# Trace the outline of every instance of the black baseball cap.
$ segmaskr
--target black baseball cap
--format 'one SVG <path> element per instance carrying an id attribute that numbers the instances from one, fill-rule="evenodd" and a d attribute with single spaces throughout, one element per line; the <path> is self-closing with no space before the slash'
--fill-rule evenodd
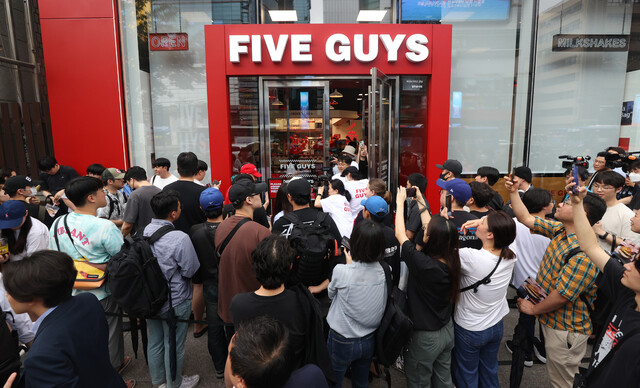
<path id="1" fill-rule="evenodd" d="M 447 159 L 442 165 L 436 163 L 436 167 L 443 170 L 447 170 L 451 172 L 456 176 L 457 176 L 461 175 L 463 170 L 462 165 L 458 160 L 451 159 Z"/>
<path id="2" fill-rule="evenodd" d="M 30 177 L 22 175 L 18 175 L 9 178 L 8 177 L 6 181 L 4 187 L 5 192 L 13 193 L 20 189 L 24 189 L 27 187 L 34 187 L 38 185 Z"/>
<path id="3" fill-rule="evenodd" d="M 311 185 L 306 179 L 301 178 L 297 179 L 294 179 L 289 182 L 287 186 L 287 193 L 294 198 L 310 198 L 311 194 Z"/>
<path id="4" fill-rule="evenodd" d="M 255 183 L 249 179 L 240 179 L 230 187 L 228 194 L 230 202 L 243 201 L 248 197 L 256 194 L 260 194 L 267 191 L 267 187 L 266 183 Z"/>

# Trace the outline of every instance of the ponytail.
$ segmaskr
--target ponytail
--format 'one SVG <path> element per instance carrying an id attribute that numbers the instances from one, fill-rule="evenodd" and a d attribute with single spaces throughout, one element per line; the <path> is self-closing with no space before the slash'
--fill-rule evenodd
<path id="1" fill-rule="evenodd" d="M 351 200 L 351 196 L 350 192 L 346 190 L 343 181 L 339 179 L 335 179 L 330 182 L 331 187 L 338 192 L 338 194 L 343 196 L 349 201 Z"/>
<path id="2" fill-rule="evenodd" d="M 392 195 L 389 191 L 385 191 L 383 196 L 382 196 L 385 201 L 389 204 L 391 204 L 393 200 Z"/>
<path id="3" fill-rule="evenodd" d="M 514 252 L 507 246 L 504 247 L 503 246 L 500 255 L 500 257 L 505 260 L 511 260 L 515 258 L 516 256 Z"/>

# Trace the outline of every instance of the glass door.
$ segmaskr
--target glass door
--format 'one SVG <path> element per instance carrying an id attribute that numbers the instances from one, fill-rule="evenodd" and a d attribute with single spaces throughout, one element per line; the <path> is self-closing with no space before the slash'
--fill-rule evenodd
<path id="1" fill-rule="evenodd" d="M 397 186 L 398 158 L 398 131 L 395 127 L 397 122 L 396 115 L 398 111 L 397 107 L 396 78 L 389 77 L 374 67 L 371 71 L 371 84 L 369 88 L 369 136 L 368 140 L 369 158 L 369 172 L 370 178 L 379 178 L 385 181 L 389 190 L 394 190 Z"/>
<path id="2" fill-rule="evenodd" d="M 330 131 L 329 110 L 329 81 L 295 80 L 288 81 L 272 80 L 264 80 L 262 96 L 261 139 L 263 152 L 261 156 L 267 179 L 276 178 L 287 180 L 295 176 L 299 176 L 311 180 L 323 174 L 322 168 L 328 164 Z"/>

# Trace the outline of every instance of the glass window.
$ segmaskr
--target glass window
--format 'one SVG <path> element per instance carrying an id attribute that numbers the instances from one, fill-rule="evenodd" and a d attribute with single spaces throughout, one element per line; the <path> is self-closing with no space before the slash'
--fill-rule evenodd
<path id="1" fill-rule="evenodd" d="M 295 11 L 295 18 L 282 20 L 283 22 L 294 23 L 337 23 L 357 23 L 359 14 L 361 10 L 375 10 L 386 11 L 382 17 L 371 22 L 384 23 L 393 23 L 392 8 L 393 0 L 360 0 L 356 1 L 332 0 L 262 0 L 260 11 L 262 23 L 268 24 L 279 22 L 274 20 L 274 17 L 280 16 L 269 11 Z M 284 17 L 288 16 L 280 14 Z"/>
<path id="2" fill-rule="evenodd" d="M 246 163 L 252 163 L 259 169 L 261 166 L 259 141 L 259 106 L 258 83 L 257 77 L 229 77 L 230 118 L 231 128 L 231 148 L 233 163 L 232 175 L 238 174 L 242 165 Z"/>
<path id="3" fill-rule="evenodd" d="M 428 78 L 424 76 L 402 76 L 398 87 L 400 87 L 400 141 L 399 148 L 400 152 L 399 181 L 400 185 L 405 186 L 407 182 L 407 177 L 414 172 L 423 173 L 426 169 L 424 149 L 425 150 L 427 127 L 426 118 L 427 100 L 426 92 L 428 85 Z"/>

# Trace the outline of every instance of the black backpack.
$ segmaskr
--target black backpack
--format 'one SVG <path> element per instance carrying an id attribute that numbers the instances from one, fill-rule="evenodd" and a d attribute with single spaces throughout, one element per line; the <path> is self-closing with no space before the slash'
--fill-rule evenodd
<path id="1" fill-rule="evenodd" d="M 376 346 L 375 353 L 378 362 L 387 368 L 394 363 L 404 347 L 408 343 L 412 333 L 413 328 L 413 324 L 411 320 L 403 311 L 406 297 L 403 291 L 393 285 L 389 266 L 384 262 L 380 262 L 385 274 L 387 288 L 387 300 L 384 314 L 379 327 L 376 332 L 375 341 Z"/>
<path id="2" fill-rule="evenodd" d="M 120 251 L 110 259 L 107 265 L 107 284 L 116 303 L 131 317 L 148 318 L 156 315 L 169 297 L 169 288 L 166 279 L 161 270 L 156 257 L 152 253 L 150 246 L 167 233 L 176 229 L 171 225 L 167 225 L 160 228 L 149 237 L 135 236 L 126 238 Z"/>
<path id="3" fill-rule="evenodd" d="M 292 222 L 293 226 L 288 238 L 292 246 L 297 251 L 297 256 L 293 266 L 293 273 L 298 281 L 302 283 L 306 286 L 314 286 L 318 285 L 328 278 L 329 264 L 329 259 L 333 252 L 335 238 L 330 232 L 330 225 L 324 224 L 327 214 L 319 211 L 316 220 L 312 223 L 302 223 L 296 214 L 289 212 L 282 217 Z"/>
<path id="4" fill-rule="evenodd" d="M 15 330 L 10 330 L 6 322 L 7 314 L 12 317 L 12 314 L 0 310 L 0 381 L 5 382 L 13 372 L 18 372 L 21 365 L 20 357 L 19 353 L 20 349 L 17 331 Z"/>

